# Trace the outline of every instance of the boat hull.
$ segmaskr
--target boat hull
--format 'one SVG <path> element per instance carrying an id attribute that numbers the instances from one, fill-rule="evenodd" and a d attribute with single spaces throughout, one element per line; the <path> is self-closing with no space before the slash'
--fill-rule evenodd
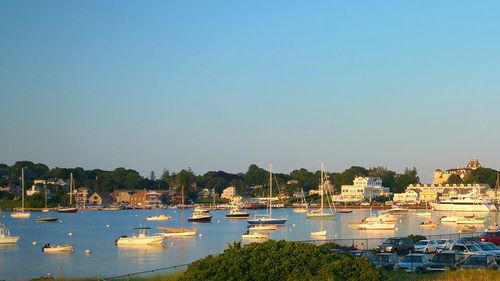
<path id="1" fill-rule="evenodd" d="M 24 212 L 15 212 L 11 213 L 11 218 L 24 219 L 26 219 L 30 217 L 30 213 Z"/>
<path id="2" fill-rule="evenodd" d="M 154 235 L 156 236 L 140 237 L 120 237 L 116 242 L 117 245 L 146 245 L 161 244 L 165 238 L 165 236 L 161 235 Z"/>
<path id="3" fill-rule="evenodd" d="M 148 221 L 165 221 L 171 218 L 170 216 L 166 215 L 158 215 L 160 216 L 156 216 L 148 217 L 145 219 Z"/>
<path id="4" fill-rule="evenodd" d="M 212 217 L 210 215 L 210 217 L 194 218 L 188 218 L 188 221 L 191 222 L 207 222 L 205 223 L 211 222 Z"/>
<path id="5" fill-rule="evenodd" d="M 45 253 L 52 253 L 67 252 L 71 252 L 73 251 L 73 247 L 69 245 L 64 245 L 66 246 L 59 246 L 44 248 L 42 248 L 42 251 Z"/>
<path id="6" fill-rule="evenodd" d="M 314 214 L 307 214 L 307 218 L 310 219 L 333 219 L 335 218 L 335 214 L 324 213 L 322 214 L 316 214 L 312 213 Z"/>
<path id="7" fill-rule="evenodd" d="M 242 219 L 247 218 L 251 215 L 247 213 L 243 213 L 245 214 L 229 214 L 225 216 L 226 218 L 237 219 Z"/>
<path id="8" fill-rule="evenodd" d="M 53 222 L 58 221 L 58 218 L 39 218 L 34 220 L 37 222 Z"/>
<path id="9" fill-rule="evenodd" d="M 172 232 L 160 233 L 162 236 L 167 237 L 183 237 L 194 236 L 196 233 L 196 231 L 187 231 L 185 232 Z"/>
<path id="10" fill-rule="evenodd" d="M 61 213 L 75 213 L 79 210 L 77 208 L 69 207 L 67 208 L 58 208 L 57 211 Z"/>
<path id="11" fill-rule="evenodd" d="M 16 244 L 17 242 L 20 238 L 20 236 L 9 236 L 7 237 L 0 237 L 0 244 Z"/>
<path id="12" fill-rule="evenodd" d="M 469 212 L 486 212 L 495 211 L 497 210 L 495 206 L 493 205 L 486 204 L 480 203 L 461 204 L 457 203 L 456 204 L 450 203 L 435 203 L 432 205 L 435 211 L 448 211 Z"/>
<path id="13" fill-rule="evenodd" d="M 311 236 L 326 236 L 326 232 L 327 234 L 326 230 L 323 231 L 311 232 Z"/>
<path id="14" fill-rule="evenodd" d="M 278 225 L 285 224 L 287 220 L 288 219 L 262 219 L 259 218 L 255 219 L 251 219 L 247 220 L 247 223 L 252 225 L 259 224 L 269 224 Z"/>

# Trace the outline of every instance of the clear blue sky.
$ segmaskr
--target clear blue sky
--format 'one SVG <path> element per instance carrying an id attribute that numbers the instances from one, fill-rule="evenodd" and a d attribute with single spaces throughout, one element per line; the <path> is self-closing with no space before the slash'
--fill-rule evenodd
<path id="1" fill-rule="evenodd" d="M 158 173 L 165 168 L 176 171 L 189 166 L 198 174 L 210 170 L 245 171 L 252 162 L 264 167 L 272 160 L 277 171 L 287 172 L 297 168 L 318 169 L 321 160 L 329 171 L 341 171 L 352 165 L 370 166 L 381 165 L 397 171 L 416 166 L 423 181 L 430 181 L 434 169 L 462 166 L 472 157 L 479 158 L 483 165 L 500 170 L 500 22 L 498 1 L 154 1 L 5 1 L 0 1 L 0 163 L 12 164 L 17 160 L 29 160 L 54 166 L 111 169 L 121 166 L 136 169 L 146 176 L 152 169 Z"/>

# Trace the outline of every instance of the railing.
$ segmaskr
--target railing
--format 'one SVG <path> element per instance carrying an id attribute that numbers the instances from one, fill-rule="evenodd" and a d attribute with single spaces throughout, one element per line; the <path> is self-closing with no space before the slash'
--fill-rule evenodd
<path id="1" fill-rule="evenodd" d="M 334 243 L 340 246 L 356 248 L 362 250 L 371 250 L 388 238 L 389 237 L 383 238 L 358 238 L 348 239 L 342 238 L 336 239 L 314 240 L 309 240 L 299 241 L 301 242 L 313 244 L 319 246 L 328 243 Z M 162 276 L 163 275 L 170 272 L 176 272 L 181 269 L 185 269 L 190 263 L 179 265 L 144 271 L 109 277 L 98 276 L 97 281 L 120 280 L 127 280 L 125 281 L 133 280 L 135 276 L 138 278 L 142 275 L 147 275 L 149 280 L 161 280 Z M 463 237 L 472 237 L 480 234 L 483 232 L 470 232 L 468 233 L 451 233 L 445 234 L 423 235 L 428 239 L 436 240 L 441 239 L 450 239 L 457 240 Z M 157 273 L 161 273 L 158 276 Z"/>
<path id="2" fill-rule="evenodd" d="M 157 280 L 155 279 L 161 280 L 163 275 L 170 272 L 176 272 L 180 269 L 186 268 L 189 264 L 188 262 L 188 264 L 184 264 L 167 267 L 150 270 L 138 272 L 127 274 L 109 277 L 105 277 L 99 276 L 97 278 L 98 281 L 119 280 L 125 280 L 129 281 L 130 280 L 135 278 L 133 277 L 138 277 L 141 275 L 146 275 L 148 276 L 148 280 Z M 161 273 L 161 275 L 157 275 L 157 273 Z"/>

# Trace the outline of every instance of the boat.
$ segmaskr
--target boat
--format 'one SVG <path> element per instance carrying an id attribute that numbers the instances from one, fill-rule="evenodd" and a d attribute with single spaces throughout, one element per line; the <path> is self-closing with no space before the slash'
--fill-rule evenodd
<path id="1" fill-rule="evenodd" d="M 388 214 L 397 215 L 402 215 L 406 214 L 409 210 L 405 208 L 403 208 L 399 206 L 396 206 L 386 211 Z"/>
<path id="2" fill-rule="evenodd" d="M 440 219 L 440 220 L 442 223 L 445 222 L 452 222 L 456 223 L 459 218 L 455 216 L 442 216 Z"/>
<path id="3" fill-rule="evenodd" d="M 42 252 L 47 253 L 52 253 L 69 252 L 73 252 L 73 246 L 69 245 L 51 245 L 49 242 L 42 247 Z"/>
<path id="4" fill-rule="evenodd" d="M 149 216 L 145 219 L 148 221 L 163 221 L 167 220 L 171 218 L 171 216 L 163 214 L 161 215 L 153 216 Z"/>
<path id="5" fill-rule="evenodd" d="M 210 211 L 206 208 L 202 206 L 198 206 L 200 205 L 196 206 L 195 205 L 194 212 L 201 213 L 209 213 Z"/>
<path id="6" fill-rule="evenodd" d="M 190 237 L 194 236 L 197 232 L 197 228 L 191 229 L 185 229 L 184 226 L 184 186 L 182 186 L 181 193 L 181 228 L 175 228 L 159 226 L 158 229 L 159 229 L 167 231 L 168 232 L 160 232 L 159 234 L 165 237 Z"/>
<path id="7" fill-rule="evenodd" d="M 20 236 L 13 236 L 11 235 L 9 230 L 5 225 L 1 224 L 0 225 L 0 244 L 16 244 L 17 242 L 20 238 Z"/>
<path id="8" fill-rule="evenodd" d="M 248 224 L 274 224 L 278 225 L 285 224 L 287 220 L 287 218 L 273 218 L 272 215 L 272 164 L 270 164 L 269 177 L 269 184 L 270 188 L 268 209 L 268 214 L 259 216 L 257 214 L 254 218 L 246 220 Z"/>
<path id="9" fill-rule="evenodd" d="M 278 226 L 277 225 L 269 224 L 258 224 L 254 225 L 249 225 L 248 228 L 254 230 L 276 230 Z"/>
<path id="10" fill-rule="evenodd" d="M 311 236 L 326 236 L 327 232 L 326 230 L 322 230 L 322 231 L 311 232 L 311 234 L 310 232 Z"/>
<path id="11" fill-rule="evenodd" d="M 53 222 L 58 221 L 58 218 L 50 217 L 43 217 L 35 219 L 36 222 Z"/>
<path id="12" fill-rule="evenodd" d="M 74 184 L 73 173 L 71 173 L 70 176 L 69 195 L 69 206 L 62 206 L 64 207 L 58 206 L 57 211 L 63 213 L 75 213 L 79 210 L 75 207 L 72 207 L 72 198 L 74 190 Z"/>
<path id="13" fill-rule="evenodd" d="M 255 240 L 266 240 L 270 237 L 266 234 L 262 233 L 251 233 L 247 231 L 246 233 L 242 234 L 242 239 Z"/>
<path id="14" fill-rule="evenodd" d="M 326 184 L 329 188 L 330 186 L 328 176 L 324 174 L 324 170 L 323 163 L 321 163 L 321 175 L 320 179 L 321 183 L 320 184 L 320 208 L 317 210 L 311 210 L 311 211 L 307 213 L 307 218 L 310 219 L 334 219 L 336 214 L 332 211 L 330 202 L 328 194 L 328 190 L 330 190 L 331 189 L 326 189 L 325 186 Z M 327 194 L 327 198 L 329 206 L 329 211 L 325 211 L 324 206 L 324 196 L 325 192 Z"/>
<path id="15" fill-rule="evenodd" d="M 137 227 L 132 229 L 139 230 L 139 234 L 128 237 L 129 236 L 122 236 L 117 239 L 116 238 L 115 244 L 118 245 L 142 245 L 161 244 L 165 238 L 165 236 L 158 234 L 153 235 L 149 235 L 148 230 L 151 228 L 147 227 Z"/>
<path id="16" fill-rule="evenodd" d="M 432 213 L 430 212 L 416 212 L 415 215 L 418 216 L 422 216 L 426 217 L 428 216 L 432 216 Z"/>
<path id="17" fill-rule="evenodd" d="M 473 212 L 487 212 L 496 211 L 497 209 L 494 205 L 484 200 L 477 199 L 476 191 L 473 191 L 467 194 L 455 196 L 447 200 L 442 200 L 438 202 L 432 204 L 434 210 L 439 211 L 450 211 Z"/>
<path id="18" fill-rule="evenodd" d="M 381 220 L 377 222 L 365 222 L 358 225 L 358 229 L 373 230 L 394 230 L 395 228 L 395 223 L 391 223 L 382 221 Z"/>
<path id="19" fill-rule="evenodd" d="M 49 212 L 49 209 L 47 207 L 47 189 L 48 188 L 44 187 L 45 198 L 44 202 L 45 200 L 45 205 L 44 209 L 41 210 L 41 212 Z"/>
<path id="20" fill-rule="evenodd" d="M 292 210 L 296 213 L 307 213 L 307 204 L 305 200 L 305 195 L 303 189 L 301 189 L 301 196 L 300 194 L 301 203 L 297 205 L 300 206 L 295 208 Z"/>
<path id="21" fill-rule="evenodd" d="M 30 213 L 24 211 L 24 200 L 25 194 L 24 196 L 25 190 L 24 172 L 24 168 L 21 168 L 22 189 L 22 205 L 21 210 L 20 212 L 16 211 L 11 213 L 11 218 L 22 219 L 26 219 L 30 217 Z"/>
<path id="22" fill-rule="evenodd" d="M 204 212 L 193 212 L 191 217 L 188 218 L 188 221 L 191 222 L 211 222 L 212 216 L 208 211 L 208 213 Z"/>
<path id="23" fill-rule="evenodd" d="M 364 222 L 368 223 L 373 222 L 381 222 L 379 221 L 386 222 L 392 222 L 392 223 L 396 222 L 397 218 L 396 216 L 390 214 L 384 213 L 382 213 L 377 216 L 370 216 L 366 217 L 361 221 Z"/>
<path id="24" fill-rule="evenodd" d="M 484 224 L 486 220 L 486 218 L 484 217 L 461 217 L 463 218 L 458 218 L 456 222 L 458 224 Z"/>
<path id="25" fill-rule="evenodd" d="M 242 211 L 238 208 L 234 208 L 230 210 L 229 214 L 228 214 L 224 217 L 232 219 L 248 218 L 251 215 L 247 212 L 244 212 Z"/>
<path id="26" fill-rule="evenodd" d="M 431 221 L 426 221 L 428 222 L 421 222 L 419 226 L 422 228 L 434 228 L 438 225 L 436 224 L 435 223 Z"/>
<path id="27" fill-rule="evenodd" d="M 472 225 L 466 225 L 464 226 L 459 229 L 459 232 L 463 233 L 466 232 L 474 232 L 476 231 L 476 227 Z"/>

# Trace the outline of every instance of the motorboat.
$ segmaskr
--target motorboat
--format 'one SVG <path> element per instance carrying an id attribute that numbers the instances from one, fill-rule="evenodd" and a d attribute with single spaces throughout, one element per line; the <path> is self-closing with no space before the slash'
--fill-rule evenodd
<path id="1" fill-rule="evenodd" d="M 432 221 L 428 221 L 426 222 L 421 222 L 419 226 L 422 228 L 434 228 L 438 225 L 436 224 Z"/>
<path id="2" fill-rule="evenodd" d="M 381 221 L 377 222 L 366 222 L 358 225 L 358 229 L 373 230 L 391 230 L 395 229 L 395 224 Z"/>
<path id="3" fill-rule="evenodd" d="M 49 242 L 42 247 L 42 252 L 47 253 L 52 253 L 69 252 L 73 252 L 73 246 L 71 245 L 51 245 Z"/>
<path id="4" fill-rule="evenodd" d="M 260 233 L 253 233 L 247 232 L 243 234 L 242 235 L 242 239 L 255 240 L 266 240 L 270 237 L 266 234 Z"/>
<path id="5" fill-rule="evenodd" d="M 242 211 L 238 208 L 234 208 L 230 210 L 229 214 L 226 215 L 226 218 L 237 219 L 243 218 L 247 218 L 251 215 L 247 212 L 244 212 Z"/>
<path id="6" fill-rule="evenodd" d="M 458 218 L 456 222 L 458 224 L 484 224 L 486 220 L 486 218 L 484 217 L 465 217 L 461 218 Z"/>
<path id="7" fill-rule="evenodd" d="M 11 235 L 9 230 L 5 225 L 1 224 L 0 225 L 0 244 L 16 244 L 17 242 L 20 238 L 20 236 L 13 236 Z"/>
<path id="8" fill-rule="evenodd" d="M 148 221 L 163 221 L 167 220 L 171 218 L 171 216 L 163 214 L 161 215 L 153 216 L 149 216 L 145 219 Z"/>
<path id="9" fill-rule="evenodd" d="M 459 218 L 455 216 L 442 216 L 440 219 L 440 220 L 442 223 L 447 222 L 451 222 L 456 223 Z"/>
<path id="10" fill-rule="evenodd" d="M 381 222 L 379 221 L 386 222 L 396 222 L 397 218 L 396 216 L 384 213 L 377 216 L 370 216 L 363 219 L 363 222 L 369 223 L 372 222 Z"/>
<path id="11" fill-rule="evenodd" d="M 151 228 L 147 227 L 139 227 L 135 228 L 132 228 L 140 231 L 138 235 L 128 236 L 122 236 L 117 239 L 116 238 L 115 244 L 118 245 L 142 245 L 161 244 L 165 238 L 165 236 L 158 234 L 153 235 L 149 235 L 148 230 Z"/>
<path id="12" fill-rule="evenodd" d="M 498 211 L 494 204 L 478 198 L 477 191 L 472 191 L 471 193 L 452 197 L 448 200 L 444 200 L 431 204 L 436 211 L 451 211 L 474 212 L 483 212 Z"/>
<path id="13" fill-rule="evenodd" d="M 395 207 L 394 207 L 386 211 L 388 214 L 397 215 L 402 215 L 406 214 L 409 210 L 408 209 L 397 206 Z"/>
<path id="14" fill-rule="evenodd" d="M 193 212 L 193 213 L 191 217 L 188 217 L 188 221 L 191 222 L 211 222 L 212 216 L 208 211 L 208 213 L 204 212 Z"/>
<path id="15" fill-rule="evenodd" d="M 248 228 L 252 230 L 275 230 L 277 229 L 277 225 L 269 224 L 260 224 L 256 225 L 249 225 Z"/>
<path id="16" fill-rule="evenodd" d="M 201 206 L 197 206 L 194 208 L 194 212 L 209 213 L 209 210 L 206 208 Z"/>
<path id="17" fill-rule="evenodd" d="M 36 222 L 53 222 L 58 221 L 58 218 L 50 217 L 43 217 L 35 219 Z"/>

